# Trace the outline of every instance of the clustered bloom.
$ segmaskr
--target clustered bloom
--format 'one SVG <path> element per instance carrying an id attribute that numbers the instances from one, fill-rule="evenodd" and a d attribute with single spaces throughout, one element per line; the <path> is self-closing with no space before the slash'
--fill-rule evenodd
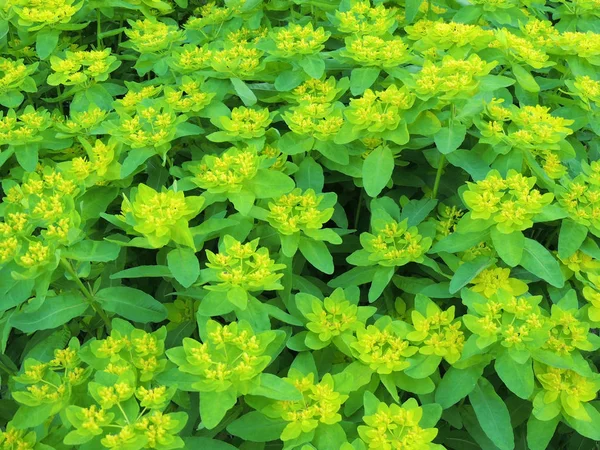
<path id="1" fill-rule="evenodd" d="M 285 264 L 278 264 L 270 258 L 268 249 L 264 247 L 258 248 L 259 238 L 244 244 L 227 234 L 223 239 L 224 250 L 218 254 L 206 249 L 208 261 L 207 266 L 215 271 L 217 280 L 219 284 L 206 287 L 211 290 L 228 290 L 232 288 L 240 288 L 246 291 L 278 290 L 283 288 L 278 280 L 284 275 L 277 272 L 285 268 Z"/>
<path id="2" fill-rule="evenodd" d="M 345 111 L 345 116 L 350 123 L 358 130 L 364 130 L 370 132 L 382 132 L 386 130 L 395 130 L 403 119 L 403 112 L 411 108 L 415 101 L 416 97 L 406 86 L 399 88 L 393 83 L 387 89 L 379 91 L 366 90 L 361 98 L 352 98 L 348 107 Z"/>
<path id="3" fill-rule="evenodd" d="M 310 348 L 317 349 L 324 348 L 333 340 L 342 335 L 351 335 L 359 329 L 364 327 L 366 320 L 375 313 L 375 307 L 360 306 L 346 299 L 346 295 L 342 289 L 338 288 L 329 296 L 321 300 L 309 294 L 296 294 L 296 304 L 307 321 L 305 327 L 309 330 L 306 337 L 305 342 Z"/>
<path id="4" fill-rule="evenodd" d="M 418 405 L 415 399 L 410 398 L 400 406 L 395 404 L 388 405 L 382 402 L 378 403 L 376 413 L 362 417 L 365 424 L 358 427 L 359 436 L 367 445 L 369 449 L 379 449 L 410 448 L 426 450 L 434 448 L 431 442 L 436 436 L 438 431 L 436 428 L 423 428 L 420 424 L 424 412 Z"/>
<path id="5" fill-rule="evenodd" d="M 156 20 L 144 19 L 145 20 L 128 21 L 131 27 L 124 31 L 130 40 L 131 47 L 140 53 L 160 53 L 169 49 L 174 44 L 183 40 L 184 36 L 184 32 L 174 25 L 170 25 Z"/>
<path id="6" fill-rule="evenodd" d="M 485 179 L 475 183 L 467 182 L 468 190 L 463 193 L 463 201 L 470 210 L 470 218 L 474 220 L 485 220 L 496 226 L 499 232 L 509 234 L 515 231 L 523 231 L 533 226 L 533 218 L 542 211 L 545 206 L 551 203 L 554 197 L 552 193 L 541 194 L 539 190 L 534 188 L 536 181 L 536 177 L 526 177 L 511 168 L 504 179 L 497 170 L 493 170 L 488 173 Z"/>
<path id="7" fill-rule="evenodd" d="M 364 249 L 368 254 L 368 261 L 373 264 L 378 264 L 384 266 L 402 266 L 411 262 L 421 262 L 425 254 L 432 244 L 432 239 L 428 237 L 423 237 L 419 232 L 417 227 L 408 227 L 408 218 L 400 222 L 393 221 L 382 223 L 375 223 L 372 228 L 372 233 L 362 233 L 360 237 L 361 243 Z"/>
<path id="8" fill-rule="evenodd" d="M 352 349 L 356 352 L 356 358 L 363 363 L 367 365 L 374 371 L 380 374 L 388 374 L 402 371 L 410 367 L 410 363 L 407 359 L 419 351 L 418 347 L 412 345 L 408 338 L 410 331 L 410 327 L 403 322 L 397 321 L 392 321 L 389 316 L 381 318 L 372 325 L 369 325 L 365 328 L 357 330 L 356 335 L 356 342 L 351 344 Z"/>
<path id="9" fill-rule="evenodd" d="M 336 10 L 335 17 L 338 23 L 336 27 L 338 31 L 348 34 L 365 35 L 379 35 L 387 33 L 390 28 L 395 25 L 396 21 L 395 16 L 397 12 L 397 8 L 387 8 L 382 4 L 371 6 L 370 1 L 359 1 L 352 1 L 349 9 L 344 11 L 340 10 Z"/>
<path id="10" fill-rule="evenodd" d="M 281 433 L 280 440 L 287 441 L 300 437 L 303 433 L 308 433 L 316 429 L 321 423 L 330 425 L 340 422 L 342 418 L 338 411 L 344 402 L 348 399 L 348 395 L 341 394 L 335 390 L 335 384 L 331 374 L 325 374 L 319 383 L 315 383 L 315 376 L 312 372 L 306 375 L 295 369 L 290 369 L 288 377 L 283 380 L 293 385 L 302 395 L 302 399 L 295 401 L 278 401 L 264 408 L 262 412 L 269 417 L 280 418 L 288 423 Z"/>
<path id="11" fill-rule="evenodd" d="M 594 161 L 589 165 L 583 165 L 583 172 L 572 180 L 565 179 L 563 188 L 559 192 L 558 197 L 559 203 L 565 208 L 568 213 L 570 218 L 576 222 L 587 227 L 595 234 L 600 234 L 600 162 Z"/>
<path id="12" fill-rule="evenodd" d="M 392 68 L 409 62 L 412 58 L 407 45 L 400 37 L 386 38 L 379 36 L 364 35 L 360 36 L 346 38 L 346 48 L 341 54 L 350 58 L 358 63 L 362 66 L 371 66 L 383 68 Z"/>
<path id="13" fill-rule="evenodd" d="M 451 364 L 455 363 L 460 358 L 464 344 L 464 333 L 460 331 L 461 325 L 460 320 L 454 321 L 455 309 L 453 305 L 448 310 L 443 311 L 434 303 L 429 300 L 425 311 L 425 315 L 415 309 L 411 314 L 412 325 L 416 330 L 406 335 L 409 340 L 420 343 L 419 353 L 426 355 L 434 355 L 442 357 Z"/>
<path id="14" fill-rule="evenodd" d="M 271 38 L 275 44 L 275 49 L 271 52 L 275 55 L 287 58 L 299 55 L 309 55 L 317 53 L 324 48 L 324 44 L 331 34 L 321 27 L 314 29 L 312 22 L 304 26 L 294 23 L 290 23 L 287 27 L 278 29 L 271 33 Z"/>
<path id="15" fill-rule="evenodd" d="M 326 199 L 325 194 L 316 194 L 313 189 L 309 189 L 303 192 L 298 187 L 290 193 L 282 196 L 269 203 L 269 214 L 267 218 L 272 227 L 282 234 L 289 235 L 301 232 L 309 234 L 313 230 L 317 230 L 322 228 L 324 223 L 329 221 L 335 210 L 330 206 L 335 197 L 330 196 Z"/>
<path id="16" fill-rule="evenodd" d="M 273 117 L 269 112 L 268 108 L 258 110 L 245 107 L 238 107 L 231 110 L 231 117 L 224 116 L 219 119 L 218 126 L 224 130 L 230 140 L 238 140 L 255 138 L 263 136 L 267 127 L 272 121 Z"/>
<path id="17" fill-rule="evenodd" d="M 586 409 L 586 403 L 595 399 L 600 388 L 600 379 L 597 373 L 592 373 L 588 376 L 584 376 L 570 369 L 557 368 L 534 362 L 535 376 L 543 388 L 536 395 L 533 401 L 534 408 L 533 413 L 539 420 L 546 421 L 550 420 L 562 413 L 575 419 L 590 422 L 591 418 Z"/>
<path id="18" fill-rule="evenodd" d="M 158 248 L 168 244 L 171 239 L 176 243 L 194 248 L 193 238 L 188 226 L 188 221 L 197 216 L 204 203 L 204 198 L 197 196 L 184 196 L 184 192 L 163 189 L 159 192 L 144 184 L 139 184 L 136 191 L 128 199 L 124 197 L 122 207 L 122 212 L 118 219 L 146 238 L 151 246 Z"/>
<path id="19" fill-rule="evenodd" d="M 271 360 L 268 349 L 269 345 L 275 338 L 277 334 L 273 331 L 268 331 L 256 333 L 246 321 L 233 322 L 227 325 L 222 325 L 212 320 L 208 320 L 206 324 L 206 332 L 202 343 L 190 338 L 183 339 L 183 347 L 178 347 L 167 351 L 168 358 L 177 365 L 179 371 L 193 375 L 197 378 L 192 385 L 193 389 L 202 392 L 222 392 L 232 389 L 236 395 L 247 393 L 253 380 L 261 373 Z"/>
<path id="20" fill-rule="evenodd" d="M 50 57 L 50 61 L 53 73 L 49 75 L 47 81 L 49 85 L 56 86 L 61 84 L 67 86 L 83 84 L 89 81 L 106 81 L 111 73 L 119 67 L 121 63 L 116 56 L 111 55 L 111 49 L 109 48 L 103 50 L 66 52 L 64 59 L 53 55 Z"/>

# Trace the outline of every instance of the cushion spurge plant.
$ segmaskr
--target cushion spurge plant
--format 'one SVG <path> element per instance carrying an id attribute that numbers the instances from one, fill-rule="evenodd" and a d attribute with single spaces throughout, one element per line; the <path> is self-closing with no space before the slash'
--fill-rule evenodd
<path id="1" fill-rule="evenodd" d="M 597 448 L 600 437 L 600 10 L 599 0 L 264 0 L 3 0 L 0 11 L 0 450 L 204 449 L 275 450 L 438 450 L 443 449 L 564 450 Z"/>

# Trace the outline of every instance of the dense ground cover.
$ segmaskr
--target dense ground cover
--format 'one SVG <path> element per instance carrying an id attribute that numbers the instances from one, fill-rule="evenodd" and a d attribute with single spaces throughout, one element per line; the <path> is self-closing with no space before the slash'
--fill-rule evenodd
<path id="1" fill-rule="evenodd" d="M 600 285 L 600 3 L 596 0 L 499 0 L 445 1 L 227 0 L 223 3 L 177 0 L 4 0 L 0 5 L 0 381 L 0 449 L 275 449 L 593 449 L 600 440 L 599 363 Z"/>

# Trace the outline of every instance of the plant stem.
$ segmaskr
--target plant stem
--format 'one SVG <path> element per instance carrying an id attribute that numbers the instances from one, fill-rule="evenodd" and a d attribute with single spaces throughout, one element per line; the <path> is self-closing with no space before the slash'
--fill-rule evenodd
<path id="1" fill-rule="evenodd" d="M 446 157 L 443 153 L 440 158 L 436 174 L 436 176 L 432 192 L 432 198 L 435 199 L 437 198 L 441 177 Z"/>
<path id="2" fill-rule="evenodd" d="M 73 279 L 81 291 L 88 301 L 90 305 L 94 310 L 101 318 L 108 332 L 110 332 L 111 327 L 109 318 L 104 310 L 98 305 L 89 289 L 85 286 L 77 274 L 68 260 L 64 258 L 61 258 L 61 264 Z"/>
<path id="3" fill-rule="evenodd" d="M 103 46 L 103 42 L 101 36 L 101 14 L 99 10 L 99 9 L 96 10 L 97 28 L 96 32 L 97 40 L 97 48 L 98 50 L 102 48 Z"/>
<path id="4" fill-rule="evenodd" d="M 358 201 L 357 208 L 355 216 L 354 227 L 355 230 L 359 228 L 358 227 L 360 217 L 360 213 L 362 205 L 363 195 L 364 190 L 361 190 Z"/>

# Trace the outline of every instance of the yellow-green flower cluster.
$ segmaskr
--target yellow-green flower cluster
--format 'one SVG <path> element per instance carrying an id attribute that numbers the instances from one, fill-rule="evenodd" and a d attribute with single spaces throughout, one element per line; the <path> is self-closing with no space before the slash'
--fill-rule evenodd
<path id="1" fill-rule="evenodd" d="M 193 238 L 189 229 L 188 222 L 198 215 L 204 203 L 204 198 L 199 196 L 191 196 L 185 197 L 183 192 L 163 189 L 159 192 L 144 184 L 139 184 L 136 191 L 128 199 L 124 197 L 121 209 L 122 213 L 119 219 L 132 228 L 136 232 L 143 235 L 151 246 L 157 248 L 165 246 L 172 240 L 178 244 L 194 248 Z"/>
<path id="2" fill-rule="evenodd" d="M 337 287 L 331 295 L 321 300 L 309 294 L 296 294 L 296 304 L 307 321 L 305 327 L 309 330 L 305 339 L 306 345 L 314 349 L 324 348 L 333 340 L 342 335 L 351 335 L 359 329 L 364 328 L 366 320 L 375 313 L 375 307 L 360 306 L 347 300 L 343 289 Z"/>
<path id="3" fill-rule="evenodd" d="M 79 343 L 76 339 L 72 339 L 66 349 L 54 349 L 54 358 L 46 364 L 30 358 L 25 360 L 22 372 L 17 376 L 13 377 L 13 381 L 24 386 L 24 390 L 16 390 L 12 392 L 13 398 L 19 403 L 30 407 L 34 407 L 46 404 L 51 405 L 55 414 L 68 404 L 73 387 L 83 384 L 91 375 L 91 369 L 82 367 L 81 361 L 78 355 Z"/>
<path id="4" fill-rule="evenodd" d="M 335 390 L 335 384 L 331 374 L 325 374 L 319 383 L 315 383 L 315 376 L 313 372 L 306 375 L 295 369 L 290 369 L 288 377 L 283 379 L 294 386 L 303 396 L 302 400 L 290 401 L 278 401 L 262 410 L 265 415 L 274 418 L 280 418 L 287 423 L 281 434 L 280 439 L 285 442 L 297 438 L 318 428 L 319 424 L 331 425 L 340 422 L 342 417 L 338 412 L 348 397 Z"/>
<path id="5" fill-rule="evenodd" d="M 226 290 L 237 287 L 247 291 L 278 290 L 283 288 L 278 280 L 284 275 L 276 272 L 285 268 L 284 264 L 277 264 L 269 255 L 269 250 L 265 247 L 258 248 L 259 238 L 244 244 L 227 234 L 223 239 L 224 250 L 216 255 L 211 250 L 206 250 L 208 261 L 207 266 L 215 271 L 219 284 L 206 287 L 211 290 Z"/>
<path id="6" fill-rule="evenodd" d="M 345 112 L 345 116 L 350 123 L 358 130 L 365 130 L 369 132 L 382 132 L 396 129 L 403 119 L 403 111 L 410 109 L 414 104 L 416 97 L 408 88 L 404 86 L 399 89 L 394 83 L 384 90 L 378 91 L 366 90 L 362 97 L 350 99 L 350 103 Z"/>
<path id="7" fill-rule="evenodd" d="M 416 227 L 408 227 L 408 218 L 400 222 L 392 221 L 384 223 L 375 224 L 371 233 L 362 233 L 360 237 L 361 244 L 368 254 L 368 260 L 373 264 L 378 264 L 384 266 L 402 266 L 411 262 L 419 262 L 423 261 L 423 257 L 432 245 L 432 238 L 422 236 Z"/>
<path id="8" fill-rule="evenodd" d="M 186 23 L 185 28 L 192 30 L 202 30 L 203 28 L 211 25 L 220 24 L 226 21 L 235 11 L 235 9 L 230 7 L 220 7 L 213 1 L 211 1 L 195 9 L 195 16 L 190 17 Z"/>
<path id="9" fill-rule="evenodd" d="M 469 313 L 462 317 L 463 321 L 468 329 L 477 336 L 476 345 L 482 349 L 498 342 L 504 347 L 519 351 L 527 349 L 536 349 L 542 346 L 548 335 L 547 319 L 542 313 L 538 303 L 542 300 L 542 296 L 516 296 L 504 290 L 500 290 L 489 298 L 476 295 L 474 300 L 469 303 Z"/>
<path id="10" fill-rule="evenodd" d="M 312 23 L 303 26 L 299 24 L 291 23 L 287 27 L 278 29 L 272 32 L 270 36 L 275 45 L 275 49 L 271 53 L 277 56 L 288 58 L 298 55 L 311 55 L 317 53 L 324 48 L 324 44 L 328 39 L 331 33 L 326 31 L 321 27 L 315 29 Z"/>
<path id="11" fill-rule="evenodd" d="M 593 232 L 600 233 L 600 162 L 594 160 L 589 166 L 584 164 L 584 172 L 578 176 L 573 180 L 566 180 L 564 188 L 560 191 L 558 196 L 559 204 L 564 207 L 568 213 L 570 218 L 580 224 L 590 227 Z"/>
<path id="12" fill-rule="evenodd" d="M 30 431 L 14 428 L 10 423 L 5 431 L 0 430 L 0 450 L 33 450 L 36 443 L 36 435 L 35 431 Z"/>
<path id="13" fill-rule="evenodd" d="M 231 117 L 224 116 L 219 119 L 218 126 L 223 129 L 231 141 L 249 139 L 263 136 L 267 128 L 273 119 L 273 115 L 269 112 L 268 108 L 258 109 L 247 108 L 243 106 L 235 108 L 231 111 Z"/>
<path id="14" fill-rule="evenodd" d="M 18 91 L 33 92 L 36 90 L 36 86 L 35 82 L 31 76 L 37 69 L 38 63 L 27 65 L 23 63 L 23 59 L 14 60 L 2 57 L 0 57 L 0 95 L 12 91 Z"/>
<path id="15" fill-rule="evenodd" d="M 412 345 L 408 338 L 410 331 L 409 325 L 399 321 L 392 321 L 389 316 L 385 316 L 375 322 L 375 324 L 357 330 L 356 335 L 356 342 L 352 343 L 351 347 L 355 353 L 355 356 L 358 360 L 367 365 L 374 371 L 380 374 L 389 374 L 402 371 L 410 367 L 410 363 L 407 359 L 419 351 L 418 347 Z"/>
<path id="16" fill-rule="evenodd" d="M 76 0 L 24 0 L 16 1 L 10 0 L 8 3 L 13 5 L 13 9 L 19 17 L 19 24 L 25 26 L 31 27 L 35 29 L 39 29 L 45 26 L 49 26 L 68 23 L 73 15 L 77 13 L 82 6 L 84 2 L 76 2 Z"/>
<path id="17" fill-rule="evenodd" d="M 477 49 L 484 48 L 493 38 L 493 32 L 476 25 L 453 22 L 437 21 L 422 19 L 412 25 L 404 27 L 409 39 L 419 42 L 417 48 L 423 51 L 433 48 L 438 49 L 448 49 L 456 47 L 461 47 L 470 46 Z"/>
<path id="18" fill-rule="evenodd" d="M 79 111 L 71 110 L 69 118 L 62 122 L 56 122 L 53 124 L 56 129 L 63 133 L 81 135 L 87 137 L 91 131 L 102 124 L 104 120 L 108 115 L 108 111 L 103 110 L 95 105 L 90 105 L 88 109 L 84 111 Z"/>
<path id="19" fill-rule="evenodd" d="M 172 54 L 171 66 L 176 71 L 183 74 L 191 74 L 194 72 L 210 67 L 213 52 L 205 46 L 200 46 L 189 44 L 187 44 L 174 50 Z"/>
<path id="20" fill-rule="evenodd" d="M 546 421 L 550 420 L 561 414 L 587 422 L 592 420 L 586 408 L 586 403 L 595 399 L 600 388 L 600 378 L 595 372 L 589 376 L 584 376 L 570 369 L 557 368 L 534 362 L 535 376 L 543 388 L 536 395 L 533 402 L 534 407 L 533 413 L 539 420 Z"/>
<path id="21" fill-rule="evenodd" d="M 85 180 L 86 185 L 100 184 L 106 180 L 115 180 L 120 179 L 120 166 L 117 161 L 120 147 L 118 143 L 111 139 L 107 144 L 97 138 L 93 145 L 82 139 L 81 142 L 88 158 L 77 156 L 71 160 L 70 172 L 76 180 L 81 181 Z"/>
<path id="22" fill-rule="evenodd" d="M 385 34 L 396 24 L 396 20 L 395 16 L 397 12 L 397 8 L 386 8 L 382 3 L 371 7 L 370 0 L 364 1 L 359 0 L 351 2 L 351 6 L 348 10 L 344 11 L 339 10 L 334 13 L 337 20 L 337 30 L 343 33 L 361 35 L 378 35 Z"/>
<path id="23" fill-rule="evenodd" d="M 510 278 L 510 268 L 492 267 L 483 270 L 475 277 L 470 281 L 472 291 L 480 294 L 489 299 L 496 294 L 502 289 L 514 296 L 519 296 L 524 294 L 528 291 L 528 287 L 526 283 L 516 278 Z"/>
<path id="24" fill-rule="evenodd" d="M 164 304 L 168 313 L 167 319 L 170 323 L 166 325 L 167 330 L 171 330 L 176 328 L 180 325 L 190 322 L 195 322 L 196 318 L 196 313 L 198 309 L 200 301 L 185 297 L 179 297 L 173 302 Z"/>
<path id="25" fill-rule="evenodd" d="M 485 220 L 489 222 L 490 226 L 495 225 L 500 233 L 509 234 L 515 231 L 525 230 L 533 226 L 533 218 L 542 211 L 545 206 L 550 204 L 555 196 L 551 193 L 541 194 L 539 190 L 533 188 L 536 182 L 536 177 L 526 177 L 511 168 L 506 177 L 502 177 L 497 170 L 490 170 L 485 179 L 475 183 L 467 182 L 468 190 L 463 193 L 463 201 L 470 210 L 470 218 L 474 220 Z"/>
<path id="26" fill-rule="evenodd" d="M 445 237 L 456 231 L 456 226 L 459 220 L 464 215 L 464 211 L 454 206 L 442 205 L 441 203 L 438 207 L 438 214 L 436 224 L 436 240 L 440 240 Z"/>
<path id="27" fill-rule="evenodd" d="M 27 105 L 23 111 L 17 114 L 16 110 L 10 109 L 5 114 L 0 110 L 0 145 L 23 145 L 29 143 L 40 142 L 43 138 L 40 134 L 52 125 L 52 123 L 49 112 L 44 108 L 35 109 L 32 105 Z"/>
<path id="28" fill-rule="evenodd" d="M 525 38 L 518 36 L 504 28 L 495 31 L 495 40 L 489 44 L 490 47 L 499 49 L 512 61 L 520 63 L 524 63 L 535 69 L 540 69 L 554 65 L 555 63 L 549 60 L 549 55 L 537 47 L 535 43 Z"/>
<path id="29" fill-rule="evenodd" d="M 592 110 L 592 104 L 600 105 L 600 81 L 595 80 L 586 75 L 587 76 L 578 76 L 572 81 L 567 79 L 566 83 L 571 89 L 584 103 L 587 110 Z"/>
<path id="30" fill-rule="evenodd" d="M 388 405 L 380 402 L 377 407 L 377 411 L 373 414 L 363 417 L 364 425 L 358 425 L 358 434 L 370 450 L 381 449 L 404 449 L 427 450 L 435 448 L 431 441 L 437 436 L 438 430 L 434 428 L 424 428 L 419 425 L 423 416 L 423 410 L 414 398 L 410 398 L 400 406 L 395 404 Z"/>
<path id="31" fill-rule="evenodd" d="M 219 156 L 211 155 L 205 155 L 202 159 L 201 163 L 191 169 L 194 176 L 193 181 L 200 187 L 207 190 L 212 193 L 233 193 L 238 192 L 243 188 L 244 184 L 251 180 L 257 175 L 260 163 L 262 158 L 251 148 L 240 149 L 233 147 Z"/>
<path id="32" fill-rule="evenodd" d="M 392 68 L 409 62 L 412 58 L 407 45 L 400 37 L 393 37 L 385 38 L 374 35 L 364 35 L 360 36 L 350 37 L 345 40 L 346 47 L 342 54 L 357 62 L 361 66 L 385 68 Z"/>
<path id="33" fill-rule="evenodd" d="M 183 30 L 181 30 L 175 25 L 170 25 L 160 22 L 155 19 L 134 20 L 128 20 L 131 28 L 125 30 L 125 33 L 130 39 L 129 43 L 134 50 L 142 54 L 147 53 L 160 53 L 170 49 L 175 44 L 183 40 L 185 35 Z"/>
<path id="34" fill-rule="evenodd" d="M 427 59 L 423 65 L 422 70 L 415 75 L 416 92 L 420 97 L 427 99 L 434 96 L 443 101 L 449 101 L 455 99 L 469 98 L 476 92 L 479 86 L 479 78 L 489 74 L 492 69 L 497 65 L 496 61 L 488 63 L 475 54 L 471 54 L 467 59 L 456 59 L 450 55 L 444 56 L 441 62 L 435 63 Z"/>
<path id="35" fill-rule="evenodd" d="M 269 214 L 267 218 L 272 227 L 282 234 L 289 235 L 301 232 L 308 232 L 322 228 L 324 223 L 330 220 L 334 210 L 330 205 L 331 202 L 324 202 L 325 195 L 321 194 L 317 195 L 311 188 L 303 192 L 300 188 L 296 188 L 290 193 L 282 196 L 272 202 L 269 202 Z"/>
<path id="36" fill-rule="evenodd" d="M 184 115 L 178 114 L 163 99 L 158 99 L 150 105 L 144 104 L 138 104 L 131 113 L 122 109 L 119 113 L 119 121 L 110 123 L 112 134 L 125 144 L 133 148 L 154 147 L 156 151 L 162 155 L 166 153 L 170 147 L 170 142 L 175 139 L 178 125 L 188 118 Z"/>
<path id="37" fill-rule="evenodd" d="M 339 132 L 344 122 L 341 105 L 340 104 L 320 103 L 301 103 L 282 114 L 283 117 L 290 130 L 297 134 L 311 136 L 321 141 L 333 140 Z"/>
<path id="38" fill-rule="evenodd" d="M 246 393 L 254 380 L 271 361 L 267 348 L 275 338 L 275 332 L 271 331 L 255 333 L 250 325 L 245 321 L 233 322 L 227 325 L 222 325 L 212 320 L 208 320 L 206 324 L 206 333 L 202 343 L 190 338 L 183 339 L 183 346 L 172 349 L 167 352 L 168 357 L 177 365 L 179 371 L 195 375 L 197 379 L 192 386 L 195 390 L 202 392 L 221 392 L 231 389 L 235 391 L 237 395 Z"/>
<path id="39" fill-rule="evenodd" d="M 83 84 L 92 81 L 98 82 L 107 80 L 111 72 L 117 69 L 121 63 L 116 56 L 111 55 L 111 48 L 102 50 L 82 51 L 75 52 L 67 51 L 64 59 L 53 55 L 50 56 L 50 61 L 53 72 L 49 75 L 47 80 L 48 84 L 52 86 L 63 85 L 67 86 Z"/>
<path id="40" fill-rule="evenodd" d="M 143 382 L 150 381 L 165 368 L 167 361 L 164 355 L 165 348 L 166 328 L 162 327 L 154 332 L 148 333 L 140 329 L 135 329 L 127 323 L 127 328 L 120 327 L 115 329 L 116 318 L 113 322 L 113 329 L 110 335 L 104 339 L 92 341 L 90 345 L 90 351 L 92 355 L 88 357 L 95 367 L 110 374 L 127 377 L 132 373 L 137 373 L 137 379 Z M 132 380 L 128 383 L 136 384 Z"/>
<path id="41" fill-rule="evenodd" d="M 543 347 L 559 355 L 568 355 L 577 350 L 589 351 L 594 350 L 594 346 L 588 339 L 588 335 L 590 327 L 589 323 L 578 320 L 575 316 L 579 311 L 575 309 L 566 310 L 555 304 L 551 309 L 551 315 L 548 321 L 550 328 Z"/>
<path id="42" fill-rule="evenodd" d="M 215 96 L 215 93 L 207 92 L 203 92 L 203 80 L 184 76 L 176 87 L 165 87 L 164 92 L 165 101 L 175 112 L 180 113 L 198 112 L 207 106 Z"/>
<path id="43" fill-rule="evenodd" d="M 442 357 L 449 363 L 453 364 L 460 359 L 464 343 L 464 333 L 460 331 L 461 325 L 460 320 L 454 321 L 455 309 L 453 305 L 448 310 L 443 311 L 434 303 L 429 301 L 426 308 L 425 315 L 414 309 L 411 314 L 412 324 L 415 330 L 408 334 L 407 337 L 411 341 L 420 343 L 419 352 L 424 355 L 434 355 Z"/>
<path id="44" fill-rule="evenodd" d="M 74 197 L 77 192 L 76 183 L 47 166 L 40 173 L 34 172 L 28 175 L 22 184 L 7 188 L 2 215 L 5 221 L 0 222 L 0 264 L 5 264 L 13 260 L 23 268 L 32 270 L 56 263 L 55 249 L 60 245 L 65 245 L 76 240 L 80 232 L 79 228 L 80 218 L 74 207 Z"/>
<path id="45" fill-rule="evenodd" d="M 587 312 L 590 320 L 594 322 L 600 322 L 600 275 L 592 274 L 587 275 L 591 284 L 584 286 L 582 292 L 585 299 L 589 304 Z"/>
<path id="46" fill-rule="evenodd" d="M 263 52 L 250 43 L 225 41 L 225 47 L 218 51 L 213 51 L 211 59 L 211 67 L 216 71 L 231 77 L 236 77 L 245 78 L 253 76 L 262 69 L 262 63 L 261 59 Z"/>

